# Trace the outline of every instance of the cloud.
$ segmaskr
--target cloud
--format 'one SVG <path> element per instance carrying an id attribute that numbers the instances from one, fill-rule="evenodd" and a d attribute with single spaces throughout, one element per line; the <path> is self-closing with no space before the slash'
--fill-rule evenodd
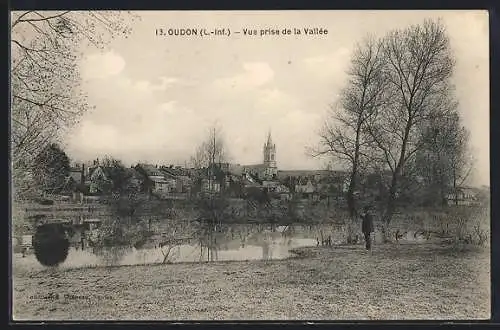
<path id="1" fill-rule="evenodd" d="M 273 106 L 271 107 L 278 105 L 288 105 L 294 101 L 290 95 L 283 91 L 279 89 L 275 88 L 271 89 L 269 89 L 263 90 L 259 99 L 259 104 L 263 106 Z"/>
<path id="2" fill-rule="evenodd" d="M 312 127 L 316 127 L 316 122 L 320 117 L 319 115 L 314 113 L 298 110 L 293 110 L 295 111 L 290 111 L 287 115 L 282 118 L 281 121 L 285 127 L 288 127 L 292 129 L 296 128 L 300 128 L 302 130 Z"/>
<path id="3" fill-rule="evenodd" d="M 73 150 L 77 149 L 80 150 L 90 150 L 98 152 L 101 152 L 116 148 L 119 141 L 119 135 L 116 127 L 108 124 L 97 124 L 89 120 L 81 121 L 81 123 L 69 138 L 69 143 Z"/>
<path id="4" fill-rule="evenodd" d="M 76 158 L 108 155 L 122 159 L 126 162 L 134 162 L 139 159 L 145 161 L 158 161 L 162 159 L 185 159 L 186 155 L 201 138 L 199 133 L 206 124 L 205 118 L 201 115 L 197 116 L 190 108 L 172 99 L 168 100 L 165 93 L 154 93 L 168 89 L 167 87 L 178 80 L 174 78 L 160 77 L 158 81 L 134 80 L 120 75 L 108 80 L 100 80 L 87 85 L 91 86 L 90 96 L 97 104 L 95 111 L 86 115 L 83 123 L 76 128 L 69 140 L 69 150 Z"/>
<path id="5" fill-rule="evenodd" d="M 350 57 L 350 52 L 348 48 L 343 47 L 338 49 L 334 52 L 330 54 L 316 56 L 303 59 L 303 63 L 306 69 L 320 77 L 325 77 L 340 76 L 340 77 L 344 76 Z"/>
<path id="6" fill-rule="evenodd" d="M 166 90 L 175 83 L 179 81 L 177 78 L 163 76 L 156 79 L 160 82 L 156 83 L 148 80 L 134 80 L 127 77 L 118 77 L 114 83 L 120 87 L 128 92 L 139 94 L 149 95 L 153 93 L 153 92 L 164 91 Z"/>
<path id="7" fill-rule="evenodd" d="M 124 59 L 120 55 L 113 51 L 107 51 L 109 52 L 94 54 L 90 55 L 83 59 L 82 64 L 82 74 L 83 78 L 88 80 L 97 79 L 102 79 L 111 76 L 117 75 L 122 72 L 125 67 L 126 63 Z"/>
<path id="8" fill-rule="evenodd" d="M 297 100 L 291 95 L 277 88 L 271 89 L 266 89 L 260 92 L 257 98 L 256 102 L 255 107 L 261 115 L 283 115 L 287 113 L 291 108 L 295 108 L 297 105 Z"/>
<path id="9" fill-rule="evenodd" d="M 167 89 L 170 85 L 178 81 L 178 79 L 177 78 L 167 77 L 159 77 L 160 83 L 158 84 L 151 83 L 150 81 L 144 80 L 137 81 L 134 85 L 137 89 L 145 91 L 163 91 Z"/>
<path id="10" fill-rule="evenodd" d="M 262 62 L 251 62 L 243 64 L 243 72 L 232 77 L 216 79 L 213 84 L 216 89 L 223 90 L 227 90 L 244 91 L 262 86 L 273 80 L 275 73 L 268 63 Z"/>

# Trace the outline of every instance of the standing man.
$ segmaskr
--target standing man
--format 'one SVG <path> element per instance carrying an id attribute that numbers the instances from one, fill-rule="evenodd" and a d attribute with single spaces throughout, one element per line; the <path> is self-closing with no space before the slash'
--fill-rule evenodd
<path id="1" fill-rule="evenodd" d="M 362 231 L 364 235 L 366 250 L 371 250 L 371 233 L 374 232 L 374 228 L 373 217 L 370 211 L 371 207 L 366 205 L 363 209 L 363 214 L 361 214 L 362 222 Z"/>

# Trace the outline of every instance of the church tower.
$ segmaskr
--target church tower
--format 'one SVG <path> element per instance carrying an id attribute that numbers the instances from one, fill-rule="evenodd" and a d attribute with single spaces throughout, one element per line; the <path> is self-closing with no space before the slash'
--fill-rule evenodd
<path id="1" fill-rule="evenodd" d="M 276 155 L 276 147 L 272 140 L 271 136 L 271 132 L 269 130 L 267 141 L 264 145 L 263 149 L 264 157 L 264 162 L 263 164 L 265 169 L 265 173 L 268 178 L 272 178 L 273 176 L 277 174 Z"/>

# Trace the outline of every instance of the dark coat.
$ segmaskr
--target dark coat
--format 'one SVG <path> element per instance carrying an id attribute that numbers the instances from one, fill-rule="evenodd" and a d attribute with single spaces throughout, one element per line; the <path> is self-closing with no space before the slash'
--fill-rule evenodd
<path id="1" fill-rule="evenodd" d="M 374 232 L 374 228 L 373 217 L 370 213 L 366 213 L 363 215 L 361 215 L 362 221 L 362 232 L 365 233 L 370 233 Z"/>

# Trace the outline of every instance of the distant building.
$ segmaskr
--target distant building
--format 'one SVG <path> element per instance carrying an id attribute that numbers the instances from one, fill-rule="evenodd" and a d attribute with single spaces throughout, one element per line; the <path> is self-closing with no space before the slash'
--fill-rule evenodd
<path id="1" fill-rule="evenodd" d="M 276 158 L 276 146 L 272 139 L 270 132 L 263 147 L 263 162 L 260 164 L 247 165 L 233 164 L 229 164 L 228 169 L 232 176 L 236 176 L 242 179 L 240 181 L 244 188 L 253 187 L 265 188 L 270 192 L 280 193 L 285 196 L 289 196 L 295 192 L 309 194 L 320 194 L 324 195 L 334 191 L 338 194 L 347 191 L 348 182 L 346 173 L 342 171 L 318 170 L 278 170 Z"/>
<path id="2" fill-rule="evenodd" d="M 275 191 L 276 189 L 280 184 L 278 181 L 262 181 L 262 185 L 263 187 L 268 189 L 268 191 Z"/>
<path id="3" fill-rule="evenodd" d="M 201 191 L 204 193 L 218 193 L 221 191 L 221 187 L 220 183 L 213 179 L 212 180 L 206 179 L 202 179 L 201 187 Z"/>
<path id="4" fill-rule="evenodd" d="M 469 206 L 481 205 L 481 201 L 479 197 L 480 193 L 480 189 L 475 188 L 471 187 L 457 187 L 447 195 L 447 201 L 448 205 L 452 205 Z"/>
<path id="5" fill-rule="evenodd" d="M 164 172 L 157 165 L 145 164 L 141 163 L 136 165 L 135 168 L 139 173 L 143 175 L 144 188 L 146 192 L 151 193 L 158 194 L 162 194 L 171 192 L 175 188 L 176 184 L 175 179 L 171 178 L 167 179 Z"/>
<path id="6" fill-rule="evenodd" d="M 106 193 L 111 188 L 113 183 L 110 176 L 108 171 L 109 169 L 103 166 L 98 165 L 96 167 L 89 169 L 89 173 L 86 178 L 85 183 L 89 188 L 89 192 L 92 194 Z"/>
<path id="7" fill-rule="evenodd" d="M 299 183 L 295 185 L 295 192 L 300 193 L 310 194 L 316 191 L 316 187 L 315 186 L 312 182 L 311 180 L 307 180 L 307 182 L 299 182 Z"/>
<path id="8" fill-rule="evenodd" d="M 276 146 L 272 140 L 271 134 L 269 131 L 267 140 L 263 147 L 263 164 L 247 165 L 242 165 L 242 173 L 248 173 L 261 180 L 267 179 L 267 180 L 276 178 L 278 172 L 277 168 L 276 155 Z"/>
<path id="9" fill-rule="evenodd" d="M 143 177 L 134 167 L 130 167 L 125 169 L 125 174 L 129 181 L 129 186 L 134 187 L 136 191 L 141 191 L 143 182 Z"/>
<path id="10" fill-rule="evenodd" d="M 69 175 L 74 183 L 79 184 L 83 184 L 85 181 L 85 166 L 86 165 L 77 163 L 73 166 L 70 169 Z"/>
<path id="11" fill-rule="evenodd" d="M 169 167 L 161 167 L 161 170 L 167 180 L 171 180 L 172 186 L 171 192 L 182 193 L 187 193 L 190 191 L 192 184 L 192 180 L 189 175 L 190 175 L 189 171 L 179 166 L 175 167 L 171 166 Z"/>

